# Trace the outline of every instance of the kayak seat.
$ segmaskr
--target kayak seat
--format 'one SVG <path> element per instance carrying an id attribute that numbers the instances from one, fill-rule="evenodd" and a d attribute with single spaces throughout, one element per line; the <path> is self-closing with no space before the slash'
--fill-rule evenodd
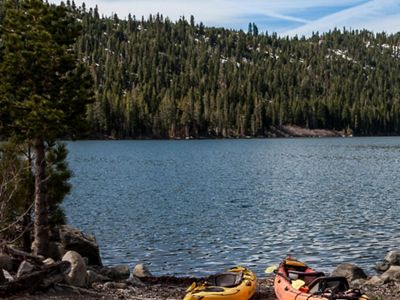
<path id="1" fill-rule="evenodd" d="M 219 287 L 234 287 L 238 285 L 242 282 L 243 276 L 243 272 L 225 272 L 227 273 L 222 273 L 210 276 L 207 280 L 207 285 Z"/>
<path id="2" fill-rule="evenodd" d="M 341 277 L 337 276 L 339 277 L 321 277 L 317 278 L 312 282 L 309 285 L 309 293 L 312 294 L 320 294 L 325 292 L 328 291 L 336 293 L 341 292 L 345 292 L 349 289 L 349 285 L 347 280 L 345 277 Z"/>
<path id="3" fill-rule="evenodd" d="M 324 277 L 326 275 L 322 272 L 304 272 L 289 270 L 288 273 L 288 277 L 292 280 L 302 280 L 304 281 L 306 286 L 307 286 L 318 278 L 320 277 Z"/>

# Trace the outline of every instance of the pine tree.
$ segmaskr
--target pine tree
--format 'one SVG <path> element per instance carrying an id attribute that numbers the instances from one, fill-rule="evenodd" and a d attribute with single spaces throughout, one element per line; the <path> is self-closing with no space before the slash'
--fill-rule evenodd
<path id="1" fill-rule="evenodd" d="M 16 2 L 7 0 L 1 35 L 3 45 L 2 60 L 0 66 L 0 75 L 2 79 L 0 85 L 0 127 L 1 133 L 7 136 L 16 136 L 22 141 L 31 141 L 35 155 L 33 171 L 35 172 L 35 208 L 34 241 L 32 247 L 35 254 L 46 255 L 48 243 L 49 216 L 47 172 L 48 161 L 46 155 L 46 151 L 51 145 L 53 140 L 68 133 L 75 134 L 82 130 L 86 105 L 91 101 L 91 79 L 86 73 L 84 66 L 77 63 L 76 58 L 71 48 L 79 34 L 80 27 L 74 18 L 64 5 L 59 6 L 51 5 L 40 0 L 24 0 Z"/>

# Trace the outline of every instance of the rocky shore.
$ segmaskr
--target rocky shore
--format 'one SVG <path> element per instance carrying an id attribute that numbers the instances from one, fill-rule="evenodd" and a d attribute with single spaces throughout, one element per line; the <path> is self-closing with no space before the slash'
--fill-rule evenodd
<path id="1" fill-rule="evenodd" d="M 133 299 L 143 300 L 164 299 L 182 299 L 186 289 L 192 282 L 201 280 L 201 278 L 176 277 L 168 276 L 154 277 L 145 265 L 139 264 L 132 269 L 125 265 L 109 266 L 103 266 L 95 238 L 69 226 L 62 226 L 52 236 L 50 257 L 37 257 L 10 247 L 4 247 L 0 255 L 0 298 L 9 299 L 24 299 L 28 300 L 45 299 Z M 382 300 L 400 300 L 400 251 L 390 251 L 383 260 L 375 266 L 376 274 L 368 275 L 360 268 L 352 264 L 339 264 L 331 275 L 336 276 L 346 276 L 352 288 L 361 288 L 371 299 Z M 273 278 L 258 279 L 258 287 L 254 299 L 276 299 L 273 289 Z"/>

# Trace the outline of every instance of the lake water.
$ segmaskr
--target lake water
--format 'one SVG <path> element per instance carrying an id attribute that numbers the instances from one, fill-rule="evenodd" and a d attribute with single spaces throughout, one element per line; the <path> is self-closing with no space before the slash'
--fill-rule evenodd
<path id="1" fill-rule="evenodd" d="M 70 166 L 75 175 L 71 181 L 73 188 L 64 205 L 69 223 L 87 232 L 96 234 L 104 264 L 127 264 L 146 263 L 155 275 L 207 275 L 238 264 L 249 266 L 261 277 L 266 266 L 279 262 L 289 253 L 315 267 L 328 271 L 340 262 L 352 262 L 370 271 L 376 262 L 384 257 L 387 251 L 400 246 L 400 138 L 330 138 L 322 139 L 191 140 L 187 141 L 88 141 L 68 142 Z"/>

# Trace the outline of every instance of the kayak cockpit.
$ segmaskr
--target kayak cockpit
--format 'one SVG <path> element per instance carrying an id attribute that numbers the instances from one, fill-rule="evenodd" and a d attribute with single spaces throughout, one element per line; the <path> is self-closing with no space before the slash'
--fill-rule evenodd
<path id="1" fill-rule="evenodd" d="M 187 290 L 184 300 L 217 300 L 221 299 L 226 300 L 246 300 L 251 298 L 254 294 L 256 290 L 257 282 L 255 274 L 247 268 L 241 267 L 234 267 L 225 272 L 216 274 L 209 277 L 205 280 L 200 282 L 194 282 Z"/>
<path id="2" fill-rule="evenodd" d="M 279 300 L 314 300 L 343 299 L 350 300 L 369 299 L 358 290 L 351 290 L 347 280 L 345 277 L 328 277 L 322 272 L 317 272 L 303 263 L 291 258 L 288 258 L 283 261 L 275 272 L 274 289 Z"/>
<path id="3" fill-rule="evenodd" d="M 348 291 L 350 287 L 349 286 L 347 279 L 344 277 L 320 277 L 311 282 L 308 286 L 308 293 L 317 295 L 318 294 L 322 294 L 328 291 L 332 293 L 342 293 Z"/>
<path id="4" fill-rule="evenodd" d="M 207 280 L 207 285 L 221 287 L 233 287 L 237 286 L 242 282 L 243 276 L 243 272 L 241 271 L 239 272 L 225 272 L 210 276 Z"/>

